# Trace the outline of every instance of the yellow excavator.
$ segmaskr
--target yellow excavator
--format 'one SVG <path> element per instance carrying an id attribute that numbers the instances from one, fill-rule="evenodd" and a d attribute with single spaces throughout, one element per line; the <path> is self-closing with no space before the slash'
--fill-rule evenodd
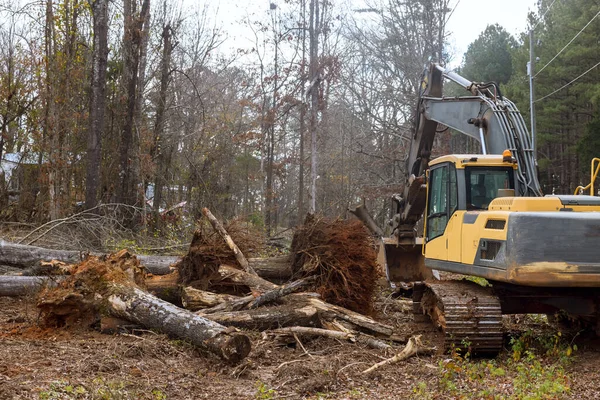
<path id="1" fill-rule="evenodd" d="M 600 319 L 600 197 L 588 195 L 543 195 L 538 181 L 535 156 L 524 120 L 513 102 L 502 96 L 499 86 L 494 83 L 474 83 L 435 63 L 424 71 L 418 105 L 416 125 L 407 162 L 408 178 L 402 194 L 394 196 L 394 215 L 390 221 L 392 236 L 383 239 L 382 251 L 388 280 L 393 283 L 414 282 L 413 300 L 415 313 L 427 315 L 445 331 L 447 347 L 468 344 L 471 352 L 498 352 L 503 348 L 502 314 L 551 313 L 562 311 L 596 324 Z M 481 154 L 452 154 L 429 160 L 440 124 L 477 139 L 481 145 Z M 465 280 L 434 279 L 437 271 L 485 278 L 490 285 L 484 286 Z M 451 79 L 469 92 L 467 96 L 443 97 L 442 90 L 443 79 Z M 577 191 L 589 190 L 594 195 L 594 183 L 600 163 L 593 165 L 591 184 Z"/>

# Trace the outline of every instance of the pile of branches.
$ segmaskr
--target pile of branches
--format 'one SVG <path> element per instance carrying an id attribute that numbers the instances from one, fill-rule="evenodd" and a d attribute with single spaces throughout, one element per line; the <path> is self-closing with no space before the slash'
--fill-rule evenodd
<path id="1" fill-rule="evenodd" d="M 292 243 L 292 270 L 295 277 L 317 276 L 317 285 L 316 292 L 320 294 L 325 301 L 365 314 L 370 315 L 373 309 L 373 296 L 379 272 L 376 261 L 375 243 L 368 231 L 359 220 L 336 220 L 310 215 L 306 219 L 304 225 L 296 230 Z"/>

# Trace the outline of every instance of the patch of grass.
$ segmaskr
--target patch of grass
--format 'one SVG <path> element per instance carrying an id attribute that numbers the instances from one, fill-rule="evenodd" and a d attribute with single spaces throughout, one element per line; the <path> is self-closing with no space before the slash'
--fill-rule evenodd
<path id="1" fill-rule="evenodd" d="M 505 399 L 552 399 L 564 397 L 569 393 L 571 380 L 564 368 L 569 361 L 577 347 L 565 341 L 560 332 L 547 335 L 527 331 L 523 336 L 511 339 L 511 351 L 506 359 L 471 360 L 468 353 L 461 354 L 460 349 L 453 349 L 449 358 L 439 362 L 438 390 L 452 397 L 462 398 Z M 415 397 L 422 398 L 427 397 L 429 389 L 426 384 L 420 382 L 413 390 Z"/>
<path id="2" fill-rule="evenodd" d="M 47 390 L 43 390 L 39 392 L 39 399 L 44 400 L 81 399 L 104 400 L 115 400 L 136 398 L 139 397 L 137 394 L 128 390 L 128 383 L 121 381 L 114 381 L 106 380 L 101 377 L 97 377 L 89 384 L 83 385 L 75 384 L 65 381 L 56 381 L 52 382 Z M 160 400 L 166 399 L 166 395 L 162 394 L 163 397 L 158 396 L 158 393 L 152 392 L 155 399 Z"/>

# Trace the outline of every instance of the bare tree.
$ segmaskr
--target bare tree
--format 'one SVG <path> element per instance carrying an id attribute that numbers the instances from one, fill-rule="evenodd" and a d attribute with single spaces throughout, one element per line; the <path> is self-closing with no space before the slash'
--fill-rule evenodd
<path id="1" fill-rule="evenodd" d="M 93 20 L 94 42 L 92 60 L 91 91 L 90 110 L 87 158 L 86 191 L 86 208 L 90 209 L 96 206 L 98 199 L 98 190 L 100 174 L 102 137 L 105 129 L 106 87 L 106 79 L 108 56 L 108 0 L 93 0 L 91 6 Z"/>

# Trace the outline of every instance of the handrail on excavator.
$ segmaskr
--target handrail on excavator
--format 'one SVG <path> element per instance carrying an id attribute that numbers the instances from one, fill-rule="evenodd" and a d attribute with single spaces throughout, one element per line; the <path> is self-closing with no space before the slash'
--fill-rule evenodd
<path id="1" fill-rule="evenodd" d="M 600 158 L 593 158 L 591 162 L 591 180 L 589 184 L 585 186 L 578 186 L 575 191 L 574 195 L 584 194 L 582 193 L 590 188 L 590 195 L 595 195 L 594 188 L 594 183 L 600 172 Z M 598 164 L 595 166 L 596 162 Z"/>

